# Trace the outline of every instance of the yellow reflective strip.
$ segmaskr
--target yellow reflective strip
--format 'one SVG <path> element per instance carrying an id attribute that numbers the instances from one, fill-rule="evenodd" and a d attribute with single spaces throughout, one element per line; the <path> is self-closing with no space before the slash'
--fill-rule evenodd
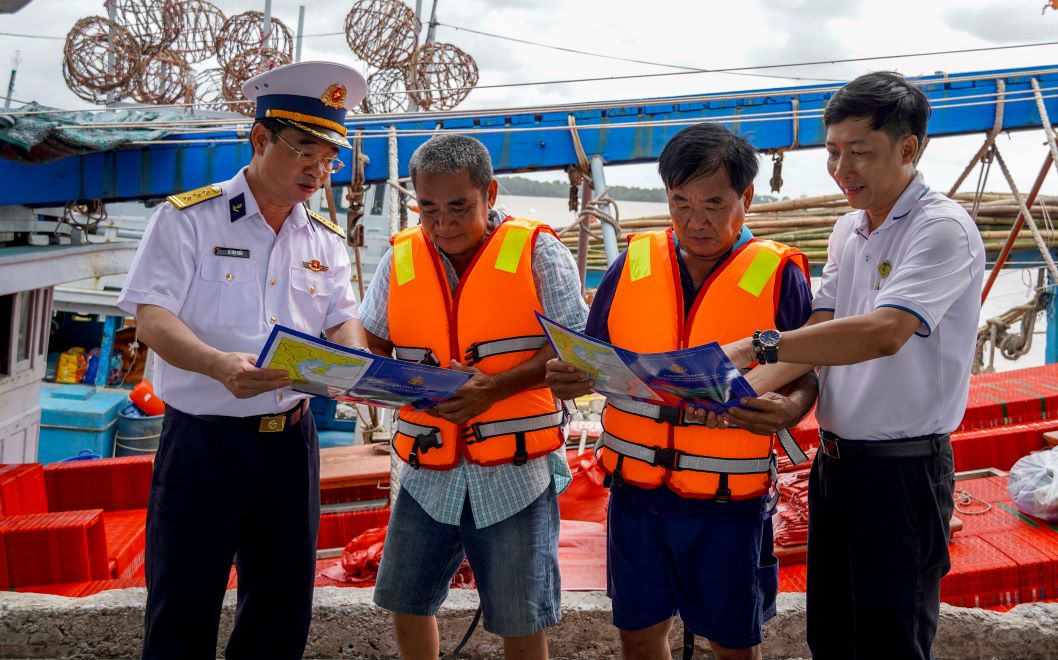
<path id="1" fill-rule="evenodd" d="M 522 253 L 529 236 L 529 231 L 520 228 L 516 229 L 512 227 L 506 230 L 503 242 L 500 248 L 494 267 L 498 270 L 516 274 Z"/>
<path id="2" fill-rule="evenodd" d="M 759 296 L 775 272 L 780 262 L 780 257 L 769 249 L 760 249 L 739 281 L 738 286 L 756 297 Z"/>
<path id="3" fill-rule="evenodd" d="M 628 256 L 630 279 L 633 282 L 651 275 L 651 256 L 650 243 L 651 237 L 645 234 L 635 237 L 631 242 L 628 249 Z"/>
<path id="4" fill-rule="evenodd" d="M 394 264 L 398 287 L 415 278 L 415 273 L 411 241 L 409 240 L 403 240 L 395 243 L 393 250 Z"/>

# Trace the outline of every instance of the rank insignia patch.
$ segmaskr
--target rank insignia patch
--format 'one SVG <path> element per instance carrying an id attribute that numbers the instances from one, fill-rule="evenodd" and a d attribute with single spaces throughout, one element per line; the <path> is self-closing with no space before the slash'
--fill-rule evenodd
<path id="1" fill-rule="evenodd" d="M 324 265 L 318 260 L 314 260 L 308 261 L 303 261 L 302 263 L 304 268 L 308 269 L 314 272 L 326 272 L 329 270 L 329 266 Z"/>

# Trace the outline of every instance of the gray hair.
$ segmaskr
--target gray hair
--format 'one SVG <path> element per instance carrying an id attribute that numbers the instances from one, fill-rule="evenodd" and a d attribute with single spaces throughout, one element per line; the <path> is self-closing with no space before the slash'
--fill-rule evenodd
<path id="1" fill-rule="evenodd" d="M 470 177 L 472 183 L 485 194 L 493 178 L 493 170 L 490 155 L 484 145 L 478 140 L 469 136 L 451 133 L 443 133 L 434 136 L 415 150 L 409 162 L 409 171 L 413 185 L 418 174 L 453 174 L 465 171 Z"/>

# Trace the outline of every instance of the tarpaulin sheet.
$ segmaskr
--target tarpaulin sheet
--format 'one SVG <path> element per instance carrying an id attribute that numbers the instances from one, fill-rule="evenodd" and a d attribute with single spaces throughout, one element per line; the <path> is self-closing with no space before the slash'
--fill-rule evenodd
<path id="1" fill-rule="evenodd" d="M 104 111 L 66 112 L 31 102 L 23 106 L 0 114 L 0 158 L 22 162 L 43 163 L 74 155 L 113 149 L 128 142 L 157 140 L 170 133 L 169 129 L 154 129 L 137 126 L 126 129 L 116 128 L 90 128 L 95 124 L 132 123 L 137 124 L 188 119 L 188 115 L 177 112 L 142 109 L 113 109 Z M 34 114 L 12 114 L 30 112 Z"/>

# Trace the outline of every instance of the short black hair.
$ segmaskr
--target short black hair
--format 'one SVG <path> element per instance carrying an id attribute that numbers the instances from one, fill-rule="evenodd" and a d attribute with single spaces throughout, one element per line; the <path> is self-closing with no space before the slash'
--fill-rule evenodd
<path id="1" fill-rule="evenodd" d="M 725 168 L 732 187 L 740 195 L 753 183 L 759 168 L 757 153 L 753 146 L 744 138 L 717 123 L 701 123 L 682 129 L 672 137 L 663 149 L 658 162 L 658 171 L 667 189 L 672 189 L 704 176 L 711 175 L 721 167 Z"/>
<path id="2" fill-rule="evenodd" d="M 432 137 L 413 152 L 409 162 L 409 173 L 413 186 L 419 174 L 456 174 L 466 171 L 473 184 L 486 196 L 494 174 L 490 155 L 485 145 L 475 138 L 465 135 L 453 133 L 441 133 Z"/>
<path id="3" fill-rule="evenodd" d="M 255 119 L 254 125 L 260 124 L 266 128 L 270 134 L 269 138 L 271 143 L 277 142 L 277 136 L 283 129 L 289 126 L 273 116 Z"/>
<path id="4" fill-rule="evenodd" d="M 859 76 L 836 92 L 827 103 L 823 113 L 824 125 L 828 126 L 852 118 L 870 118 L 871 129 L 885 132 L 894 142 L 909 134 L 917 137 L 921 148 L 926 136 L 927 125 L 931 112 L 929 103 L 925 95 L 898 73 L 882 71 Z"/>

